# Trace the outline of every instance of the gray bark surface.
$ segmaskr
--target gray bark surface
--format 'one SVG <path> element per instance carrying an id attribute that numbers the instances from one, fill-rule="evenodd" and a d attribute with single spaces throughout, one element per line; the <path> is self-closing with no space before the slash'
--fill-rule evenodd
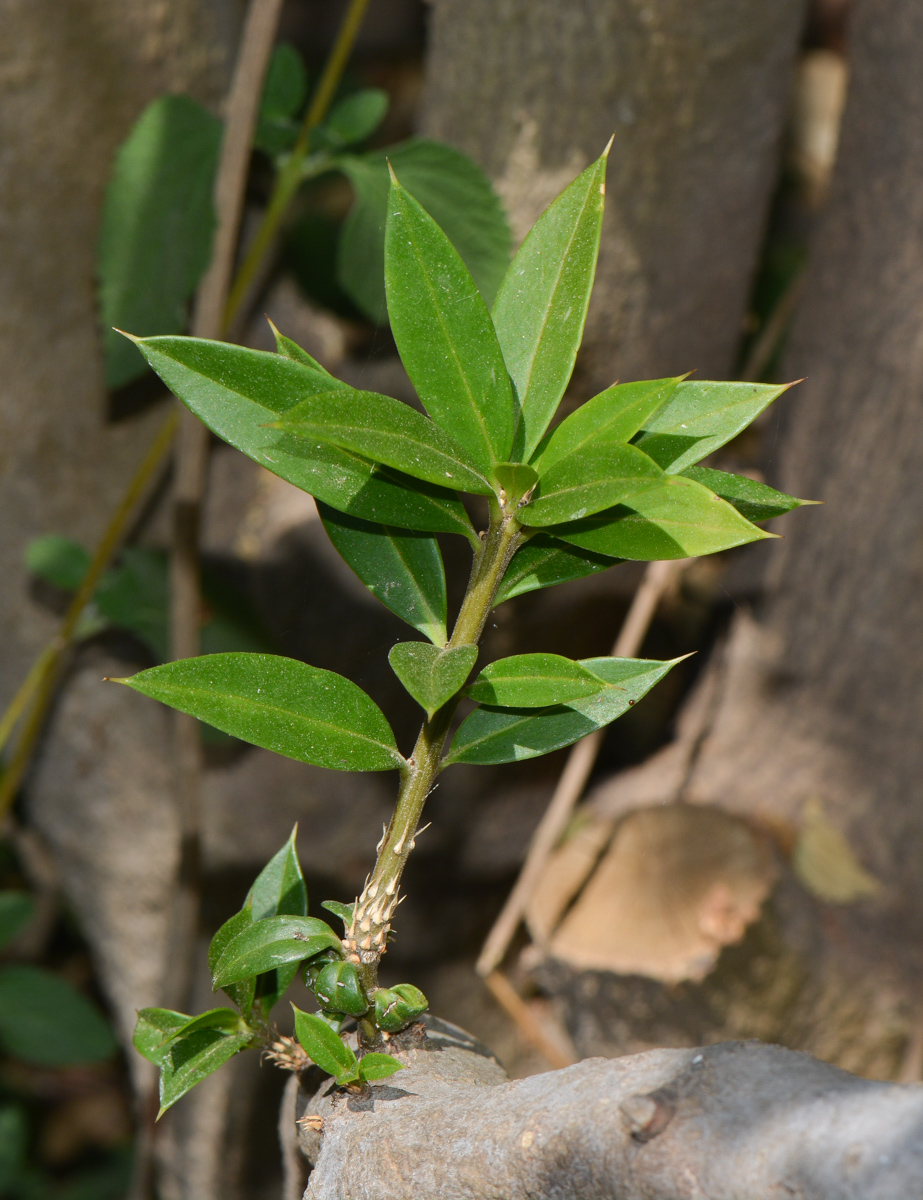
<path id="1" fill-rule="evenodd" d="M 640 804 L 660 804 L 677 798 L 732 810 L 775 832 L 783 848 L 797 854 L 813 808 L 819 810 L 872 882 L 865 897 L 818 898 L 792 884 L 788 909 L 772 929 L 770 961 L 785 968 L 787 995 L 776 994 L 774 1036 L 866 1073 L 919 1078 L 922 1052 L 919 991 L 923 968 L 923 807 L 920 803 L 923 634 L 923 429 L 919 417 L 923 380 L 923 82 L 923 9 L 911 0 L 859 1 L 851 30 L 851 84 L 832 195 L 820 229 L 783 371 L 786 378 L 808 377 L 783 399 L 783 433 L 769 467 L 771 481 L 791 492 L 826 502 L 778 523 L 786 539 L 753 554 L 769 562 L 764 596 L 753 612 L 737 614 L 727 646 L 680 723 L 680 739 L 648 764 L 599 789 L 595 809 L 614 818 Z M 753 988 L 735 1027 L 753 1030 L 767 992 Z M 707 1036 L 727 1036 L 728 1009 L 716 1006 Z M 603 1026 L 619 1001 L 611 994 L 592 1023 Z M 757 936 L 749 961 L 766 952 Z M 702 723 L 695 708 L 711 710 Z"/>
<path id="2" fill-rule="evenodd" d="M 498 184 L 519 239 L 565 184 L 600 153 L 614 132 L 608 175 L 605 222 L 597 281 L 573 390 L 583 397 L 620 379 L 655 377 L 697 369 L 700 378 L 725 378 L 731 370 L 777 166 L 777 155 L 803 12 L 802 0 L 696 0 L 653 0 L 643 5 L 627 0 L 437 0 L 433 6 L 423 132 L 452 143 L 479 161 Z"/>
<path id="3" fill-rule="evenodd" d="M 778 1047 L 741 1042 L 690 1050 L 657 1050 L 617 1060 L 591 1059 L 566 1069 L 511 1082 L 469 1050 L 398 1049 L 406 1069 L 359 1097 L 323 1088 L 309 1108 L 324 1117 L 323 1135 L 312 1145 L 316 1160 L 304 1200 L 416 1200 L 424 1196 L 437 1200 L 640 1200 L 768 1200 L 791 1194 L 806 1200 L 906 1200 L 923 1192 L 923 1088 L 871 1082 Z"/>
<path id="4" fill-rule="evenodd" d="M 215 106 L 223 94 L 238 11 L 237 0 L 91 0 L 63 4 L 56 0 L 2 0 L 3 48 L 0 52 L 0 262 L 0 352 L 4 372 L 0 411 L 0 503 L 4 516 L 0 537 L 0 645 L 0 706 L 9 699 L 39 648 L 55 631 L 56 621 L 28 600 L 22 553 L 31 538 L 54 531 L 91 544 L 98 538 L 162 416 L 160 412 L 116 425 L 107 424 L 95 299 L 95 249 L 103 196 L 113 155 L 146 103 L 162 92 L 183 91 Z"/>

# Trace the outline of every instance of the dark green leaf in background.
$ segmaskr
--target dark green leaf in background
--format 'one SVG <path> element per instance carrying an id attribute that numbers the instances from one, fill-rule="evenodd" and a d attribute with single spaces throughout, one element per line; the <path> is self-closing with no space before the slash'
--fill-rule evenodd
<path id="1" fill-rule="evenodd" d="M 540 532 L 518 549 L 508 567 L 495 599 L 495 606 L 518 595 L 580 578 L 603 571 L 624 561 L 566 545 L 549 535 Z"/>
<path id="2" fill-rule="evenodd" d="M 612 686 L 592 697 L 539 711 L 526 709 L 516 710 L 482 707 L 470 714 L 458 729 L 445 763 L 462 762 L 483 765 L 492 765 L 535 757 L 571 744 L 587 734 L 612 722 L 649 691 L 680 659 L 664 662 L 627 659 L 596 658 L 583 660 L 580 664 Z"/>
<path id="3" fill-rule="evenodd" d="M 154 100 L 145 110 L 117 154 L 103 212 L 99 246 L 99 297 L 106 357 L 106 385 L 117 389 L 144 373 L 144 363 L 134 347 L 111 328 L 138 330 L 150 335 L 180 333 L 186 322 L 186 305 L 209 261 L 214 223 L 212 192 L 222 134 L 221 122 L 189 97 L 173 95 Z"/>
<path id="4" fill-rule="evenodd" d="M 509 459 L 516 416 L 512 388 L 487 307 L 462 259 L 434 220 L 398 181 L 391 182 L 385 242 L 385 279 L 390 323 L 401 359 L 424 407 L 436 422 L 453 436 L 483 473 Z"/>
<path id="5" fill-rule="evenodd" d="M 236 737 L 300 761 L 339 770 L 386 770 L 401 766 L 403 761 L 397 750 L 391 729 L 379 708 L 357 685 L 337 674 L 287 658 L 260 654 L 214 654 L 168 663 L 119 681 L 146 695 L 195 716 Z"/>
<path id="6" fill-rule="evenodd" d="M 350 1082 L 359 1078 L 358 1063 L 355 1055 L 334 1030 L 315 1014 L 306 1013 L 293 1005 L 296 1035 L 303 1048 L 316 1065 L 340 1082 Z"/>
<path id="7" fill-rule="evenodd" d="M 623 442 L 596 441 L 588 443 L 556 462 L 542 475 L 531 502 L 520 511 L 519 518 L 525 525 L 542 527 L 581 519 L 619 503 L 627 503 L 649 486 L 656 486 L 664 477 L 663 472 L 649 457 L 636 447 Z"/>
<path id="8" fill-rule="evenodd" d="M 33 966 L 16 964 L 0 968 L 0 1041 L 5 1051 L 15 1057 L 43 1066 L 62 1066 L 108 1060 L 115 1052 L 116 1043 L 109 1026 L 97 1008 L 63 979 L 48 971 Z"/>
<path id="9" fill-rule="evenodd" d="M 285 436 L 270 427 L 275 420 L 307 397 L 334 388 L 352 389 L 321 370 L 313 370 L 285 355 L 264 353 L 226 344 L 190 338 L 157 338 L 139 342 L 142 352 L 170 389 L 217 435 L 277 475 L 333 507 L 363 519 L 415 530 L 459 533 L 476 538 L 461 502 L 451 491 L 389 471 L 360 456 L 319 441 L 315 444 Z"/>
<path id="10" fill-rule="evenodd" d="M 782 515 L 800 506 L 817 502 L 801 500 L 778 491 L 761 482 L 742 476 L 708 468 L 694 466 L 682 471 L 683 477 L 690 478 L 700 483 L 728 502 L 749 521 L 756 522 L 768 520 Z"/>
<path id="11" fill-rule="evenodd" d="M 161 1065 L 160 1092 L 160 1116 L 193 1087 L 211 1074 L 252 1041 L 252 1035 L 248 1033 L 227 1033 L 219 1029 L 211 1028 L 197 1030 L 186 1034 L 181 1032 L 164 1057 Z"/>
<path id="12" fill-rule="evenodd" d="M 338 252 L 338 276 L 346 292 L 372 321 L 383 322 L 386 318 L 384 275 L 384 241 L 389 189 L 388 160 L 404 186 L 439 225 L 459 253 L 488 305 L 492 301 L 509 263 L 510 234 L 503 208 L 487 177 L 469 158 L 448 146 L 423 139 L 413 139 L 379 152 L 341 158 L 338 163 L 353 185 L 355 201 L 344 226 Z"/>
<path id="13" fill-rule="evenodd" d="M 437 424 L 403 402 L 377 393 L 348 389 L 318 393 L 285 413 L 273 425 L 296 442 L 327 442 L 435 485 L 454 488 L 477 494 L 491 494 L 493 488 L 471 459 L 467 451 Z"/>
<path id="14" fill-rule="evenodd" d="M 297 824 L 286 843 L 262 870 L 254 883 L 249 896 L 250 917 L 253 922 L 270 916 L 283 915 L 305 916 L 308 911 L 308 896 L 305 881 L 297 855 L 296 846 Z"/>
<path id="15" fill-rule="evenodd" d="M 77 591 L 90 565 L 90 555 L 82 545 L 68 538 L 52 534 L 35 539 L 28 545 L 25 558 L 26 566 L 30 573 L 65 591 Z"/>
<path id="16" fill-rule="evenodd" d="M 310 958 L 324 950 L 341 951 L 341 941 L 326 923 L 315 918 L 279 915 L 255 922 L 244 929 L 226 944 L 213 969 L 213 987 L 217 989 L 275 969 Z"/>
<path id="17" fill-rule="evenodd" d="M 300 53 L 292 44 L 283 42 L 274 48 L 267 74 L 261 102 L 255 139 L 255 144 L 272 157 L 284 152 L 292 147 L 297 138 L 300 124 L 296 119 L 307 97 L 308 75 Z"/>
<path id="18" fill-rule="evenodd" d="M 674 393 L 682 377 L 671 378 L 614 385 L 583 404 L 560 423 L 544 438 L 531 464 L 543 474 L 564 457 L 595 442 L 610 442 L 629 441 Z"/>
<path id="19" fill-rule="evenodd" d="M 670 476 L 625 500 L 624 504 L 570 524 L 553 527 L 550 531 L 557 537 L 586 549 L 628 560 L 647 561 L 693 557 L 714 553 L 771 536 L 750 523 L 729 504 L 695 481 L 682 477 Z"/>
<path id="20" fill-rule="evenodd" d="M 408 642 L 395 645 L 389 653 L 389 661 L 395 673 L 408 692 L 426 711 L 428 718 L 459 690 L 467 678 L 477 658 L 477 646 L 460 646 L 445 650 L 422 642 Z"/>
<path id="21" fill-rule="evenodd" d="M 5 946 L 18 935 L 32 917 L 35 909 L 34 901 L 27 892 L 7 890 L 0 893 L 0 948 Z"/>
<path id="22" fill-rule="evenodd" d="M 678 474 L 724 445 L 750 424 L 758 414 L 791 385 L 775 385 L 744 382 L 719 382 L 686 380 L 678 385 L 677 389 L 661 408 L 647 421 L 636 443 L 666 471 L 672 474 Z"/>
<path id="23" fill-rule="evenodd" d="M 433 537 L 363 521 L 345 515 L 318 502 L 318 509 L 326 531 L 336 549 L 372 594 L 394 613 L 437 645 L 443 646 L 447 639 L 446 622 L 447 608 L 445 574 L 438 542 Z"/>
<path id="24" fill-rule="evenodd" d="M 337 102 L 333 107 L 322 128 L 323 139 L 333 149 L 340 149 L 365 140 L 376 130 L 387 113 L 390 102 L 388 93 L 379 88 L 365 88 L 357 91 Z"/>
<path id="25" fill-rule="evenodd" d="M 138 1017 L 133 1036 L 133 1045 L 143 1057 L 159 1066 L 162 1062 L 168 1047 L 168 1042 L 172 1035 L 180 1031 L 194 1019 L 190 1016 L 171 1010 L 159 1008 L 144 1008 L 138 1011 Z"/>
<path id="26" fill-rule="evenodd" d="M 545 433 L 569 382 L 582 335 L 596 267 L 604 202 L 606 154 L 588 168 L 549 206 L 525 239 L 504 278 L 493 307 L 493 319 L 506 364 L 514 382 L 521 407 L 520 427 L 517 434 L 516 454 L 527 461 Z"/>
<path id="27" fill-rule="evenodd" d="M 22 1172 L 25 1166 L 29 1139 L 29 1127 L 26 1111 L 17 1104 L 5 1104 L 0 1109 L 0 1195 L 19 1198 L 24 1195 L 24 1200 L 32 1200 L 31 1196 L 16 1185 L 21 1183 Z"/>
<path id="28" fill-rule="evenodd" d="M 581 664 L 560 655 L 545 653 L 526 653 L 498 660 L 482 670 L 474 682 L 466 690 L 466 694 L 480 703 L 497 706 L 535 708 L 568 703 L 594 695 L 609 686 Z"/>

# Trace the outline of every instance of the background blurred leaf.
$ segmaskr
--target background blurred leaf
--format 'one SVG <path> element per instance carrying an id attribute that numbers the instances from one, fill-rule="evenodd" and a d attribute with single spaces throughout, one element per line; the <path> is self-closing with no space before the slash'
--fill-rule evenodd
<path id="1" fill-rule="evenodd" d="M 382 322 L 386 319 L 384 280 L 384 238 L 389 188 L 388 158 L 404 187 L 442 228 L 467 266 L 487 304 L 491 303 L 509 264 L 510 232 L 501 202 L 483 172 L 467 157 L 446 145 L 423 139 L 413 139 L 382 151 L 340 158 L 338 165 L 348 175 L 355 192 L 355 201 L 343 228 L 338 253 L 338 275 L 344 289 L 371 321 Z"/>
<path id="2" fill-rule="evenodd" d="M 0 949 L 15 937 L 30 919 L 34 911 L 34 902 L 28 893 L 19 891 L 5 891 L 0 894 Z"/>
<path id="3" fill-rule="evenodd" d="M 189 97 L 163 96 L 149 105 L 118 152 L 103 211 L 99 248 L 99 296 L 106 360 L 106 385 L 117 388 L 144 374 L 145 363 L 132 344 L 112 330 L 112 326 L 148 335 L 180 332 L 186 324 L 186 305 L 209 261 L 214 223 L 212 193 L 223 124 Z"/>
<path id="4" fill-rule="evenodd" d="M 101 1061 L 111 1058 L 117 1048 L 109 1026 L 97 1008 L 85 997 L 59 976 L 33 966 L 16 964 L 0 969 L 0 1041 L 7 1052 L 18 1058 L 44 1066 L 60 1066 Z"/>
<path id="5" fill-rule="evenodd" d="M 390 101 L 387 92 L 377 88 L 368 88 L 358 90 L 335 104 L 327 119 L 318 131 L 330 147 L 338 149 L 366 140 L 375 131 L 387 113 Z"/>
<path id="6" fill-rule="evenodd" d="M 51 534 L 33 540 L 27 547 L 25 559 L 27 570 L 32 574 L 65 591 L 76 591 L 90 565 L 90 556 L 83 546 L 71 539 L 59 535 Z"/>
<path id="7" fill-rule="evenodd" d="M 261 103 L 255 140 L 255 145 L 273 157 L 289 149 L 297 139 L 300 124 L 295 118 L 305 103 L 308 89 L 308 74 L 300 53 L 292 44 L 283 42 L 275 47 L 268 70 Z"/>

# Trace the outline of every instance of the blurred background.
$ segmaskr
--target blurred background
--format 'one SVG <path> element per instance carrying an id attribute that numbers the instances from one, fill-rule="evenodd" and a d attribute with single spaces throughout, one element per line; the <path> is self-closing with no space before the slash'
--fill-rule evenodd
<path id="1" fill-rule="evenodd" d="M 550 200 L 614 138 L 596 291 L 565 410 L 614 382 L 696 371 L 699 379 L 802 380 L 711 463 L 823 503 L 769 525 L 784 537 L 662 573 L 640 655 L 690 658 L 607 733 L 496 963 L 490 989 L 474 963 L 518 876 L 569 752 L 495 769 L 452 767 L 432 795 L 383 976 L 418 983 L 436 1012 L 486 1041 L 516 1077 L 586 1057 L 752 1036 L 802 1049 L 872 1078 L 922 1078 L 923 775 L 923 8 L 904 0 L 370 0 L 333 100 L 376 92 L 375 118 L 341 135 L 359 166 L 316 174 L 299 188 L 227 335 L 253 348 L 274 348 L 266 317 L 347 382 L 416 402 L 376 299 L 375 255 L 347 251 L 368 165 L 404 154 L 439 176 L 447 224 L 464 216 L 465 154 L 516 246 Z M 311 898 L 350 901 L 363 883 L 393 801 L 393 779 L 312 769 L 203 728 L 184 751 L 169 713 L 144 697 L 101 683 L 171 657 L 170 608 L 177 552 L 175 473 L 163 452 L 142 476 L 77 620 L 73 601 L 173 403 L 154 376 L 108 341 L 117 303 L 118 187 L 130 178 L 139 119 L 162 97 L 189 97 L 203 149 L 186 160 L 166 139 L 166 184 L 187 208 L 137 211 L 159 234 L 131 261 L 184 329 L 212 235 L 190 232 L 196 189 L 207 199 L 247 6 L 235 0 L 3 0 L 0 72 L 0 703 L 3 754 L 0 866 L 0 1194 L 54 1200 L 264 1198 L 301 1195 L 291 1162 L 284 1177 L 277 1127 L 284 1074 L 252 1054 L 233 1061 L 152 1128 L 152 1070 L 130 1047 L 135 1008 L 162 1003 L 178 972 L 191 1012 L 211 1003 L 203 950 L 296 823 Z M 403 625 L 367 593 L 329 544 L 311 498 L 214 440 L 201 501 L 202 649 L 267 649 L 349 675 L 389 713 L 402 749 L 411 745 L 419 715 L 386 663 Z M 241 245 L 253 238 L 348 10 L 342 0 L 284 0 L 246 184 Z M 529 649 L 582 657 L 608 653 L 646 572 L 630 563 L 557 588 L 516 597 L 495 610 L 484 660 Z M 451 602 L 465 586 L 466 552 L 444 539 Z M 198 912 L 188 948 L 175 933 L 178 896 Z M 199 816 L 189 825 L 190 779 Z"/>

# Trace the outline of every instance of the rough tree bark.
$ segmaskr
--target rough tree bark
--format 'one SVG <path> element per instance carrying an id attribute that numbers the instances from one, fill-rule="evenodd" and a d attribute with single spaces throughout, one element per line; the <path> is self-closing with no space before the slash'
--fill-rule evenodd
<path id="1" fill-rule="evenodd" d="M 615 1195 L 621 1200 L 768 1200 L 791 1194 L 806 1200 L 906 1200 L 923 1190 L 923 1088 L 864 1081 L 810 1058 L 776 1047 L 734 1042 L 701 1049 L 657 1050 L 612 1061 L 596 1058 L 562 1070 L 507 1083 L 499 1065 L 435 1025 L 426 1036 L 400 1035 L 396 1049 L 406 1069 L 358 1097 L 326 1086 L 298 1107 L 323 1118 L 322 1138 L 308 1128 L 302 1136 L 303 1149 L 315 1164 L 304 1200 L 415 1200 L 422 1195 L 447 1200 L 607 1200 Z"/>
<path id="2" fill-rule="evenodd" d="M 578 170 L 597 157 L 614 132 L 600 265 L 573 392 L 582 399 L 614 381 L 698 369 L 701 378 L 725 378 L 732 367 L 771 191 L 803 11 L 803 0 L 697 0 L 651 0 L 643 5 L 628 0 L 434 0 L 423 129 L 471 154 L 493 176 L 510 211 L 515 233 L 520 239 L 545 207 Z"/>
<path id="3" fill-rule="evenodd" d="M 634 995 L 643 1018 L 608 1039 L 609 1053 L 644 1039 L 657 1011 L 678 1040 L 759 1034 L 813 1052 L 851 1069 L 882 1077 L 920 1078 L 923 1039 L 919 1002 L 923 943 L 923 807 L 920 803 L 923 634 L 923 435 L 918 412 L 923 383 L 923 75 L 923 9 L 913 0 L 859 1 L 851 31 L 851 82 L 834 188 L 818 237 L 784 369 L 787 378 L 809 377 L 784 399 L 784 432 L 769 473 L 787 491 L 825 501 L 825 508 L 804 510 L 785 522 L 785 541 L 756 553 L 770 563 L 761 602 L 735 618 L 724 654 L 712 666 L 680 724 L 679 740 L 649 763 L 602 788 L 595 797 L 595 811 L 613 819 L 636 807 L 680 799 L 732 811 L 773 832 L 795 867 L 763 922 L 710 978 L 684 992 L 685 1016 L 664 987 L 607 976 L 554 979 L 567 994 L 579 1042 L 588 1051 Z"/>

